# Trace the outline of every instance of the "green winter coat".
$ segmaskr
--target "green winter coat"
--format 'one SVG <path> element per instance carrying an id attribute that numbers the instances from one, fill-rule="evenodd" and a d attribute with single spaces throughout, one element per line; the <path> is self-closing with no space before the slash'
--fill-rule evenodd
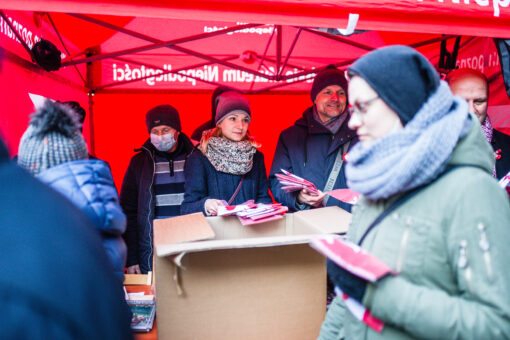
<path id="1" fill-rule="evenodd" d="M 322 327 L 319 340 L 340 339 L 510 339 L 510 204 L 506 193 L 491 176 L 494 164 L 494 154 L 483 136 L 477 119 L 472 116 L 473 123 L 468 134 L 459 141 L 450 160 L 449 165 L 473 165 L 454 169 L 430 184 L 388 216 L 367 235 L 362 247 L 389 265 L 399 275 L 388 277 L 375 285 L 368 284 L 363 303 L 374 315 L 386 323 L 382 333 L 377 333 L 356 319 L 345 307 L 341 298 L 336 298 L 332 303 Z M 366 229 L 376 217 L 398 197 L 393 197 L 383 202 L 375 202 L 362 198 L 354 209 L 348 239 L 357 243 Z"/>

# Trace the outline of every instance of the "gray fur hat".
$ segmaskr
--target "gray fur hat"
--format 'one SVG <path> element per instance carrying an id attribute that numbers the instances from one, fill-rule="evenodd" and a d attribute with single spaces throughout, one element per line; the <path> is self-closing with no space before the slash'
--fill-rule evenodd
<path id="1" fill-rule="evenodd" d="M 83 159 L 88 159 L 88 152 L 87 145 L 80 131 L 81 124 L 77 115 L 72 109 L 61 103 L 53 102 L 47 99 L 42 107 L 32 114 L 28 127 L 21 139 L 18 152 L 18 164 L 23 168 L 35 175 L 54 166 L 71 161 Z"/>

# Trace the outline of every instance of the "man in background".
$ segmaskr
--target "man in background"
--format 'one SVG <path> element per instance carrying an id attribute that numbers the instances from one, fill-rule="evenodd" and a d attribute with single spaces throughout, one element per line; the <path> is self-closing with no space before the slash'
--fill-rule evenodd
<path id="1" fill-rule="evenodd" d="M 493 128 L 489 117 L 487 114 L 489 94 L 489 86 L 488 81 L 485 75 L 477 70 L 466 68 L 463 68 L 452 71 L 447 75 L 446 79 L 453 93 L 454 94 L 463 98 L 468 102 L 470 112 L 474 113 L 478 117 L 487 141 L 491 144 L 495 153 L 496 163 L 493 173 L 494 177 L 499 179 L 506 175 L 510 170 L 510 136 L 507 135 Z"/>

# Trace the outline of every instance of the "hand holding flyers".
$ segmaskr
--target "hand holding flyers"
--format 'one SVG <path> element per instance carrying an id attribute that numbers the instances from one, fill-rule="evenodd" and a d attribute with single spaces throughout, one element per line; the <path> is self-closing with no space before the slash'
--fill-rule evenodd
<path id="1" fill-rule="evenodd" d="M 311 247 L 326 256 L 340 267 L 352 274 L 364 280 L 374 283 L 391 273 L 390 267 L 380 260 L 355 244 L 342 240 L 338 237 L 331 235 L 330 236 L 317 238 L 310 242 Z M 382 331 L 384 326 L 384 322 L 374 317 L 370 314 L 370 310 L 366 309 L 360 302 L 352 298 L 340 291 L 339 295 L 343 297 L 346 305 L 353 315 L 366 324 L 378 332 Z"/>
<path id="2" fill-rule="evenodd" d="M 309 203 L 306 196 L 305 197 L 301 197 L 305 195 L 314 196 L 322 196 L 318 201 L 322 202 L 325 194 L 327 194 L 336 199 L 351 204 L 355 204 L 359 198 L 359 194 L 349 189 L 338 189 L 323 193 L 319 190 L 316 187 L 313 183 L 306 180 L 283 169 L 281 169 L 283 174 L 275 174 L 281 185 L 283 190 L 287 192 L 300 191 L 300 201 L 302 201 L 310 205 L 315 206 L 313 202 Z M 301 194 L 305 189 L 304 195 L 301 195 Z"/>

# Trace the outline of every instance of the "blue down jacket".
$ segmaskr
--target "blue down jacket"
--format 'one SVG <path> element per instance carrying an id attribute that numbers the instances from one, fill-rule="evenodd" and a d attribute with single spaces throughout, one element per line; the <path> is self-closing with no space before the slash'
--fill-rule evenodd
<path id="1" fill-rule="evenodd" d="M 122 281 L 127 251 L 126 246 L 121 236 L 126 227 L 126 218 L 119 204 L 119 200 L 109 166 L 102 160 L 80 160 L 79 161 L 67 162 L 51 168 L 39 174 L 38 179 L 49 185 L 68 199 L 86 215 L 101 235 L 104 247 L 117 277 Z"/>

